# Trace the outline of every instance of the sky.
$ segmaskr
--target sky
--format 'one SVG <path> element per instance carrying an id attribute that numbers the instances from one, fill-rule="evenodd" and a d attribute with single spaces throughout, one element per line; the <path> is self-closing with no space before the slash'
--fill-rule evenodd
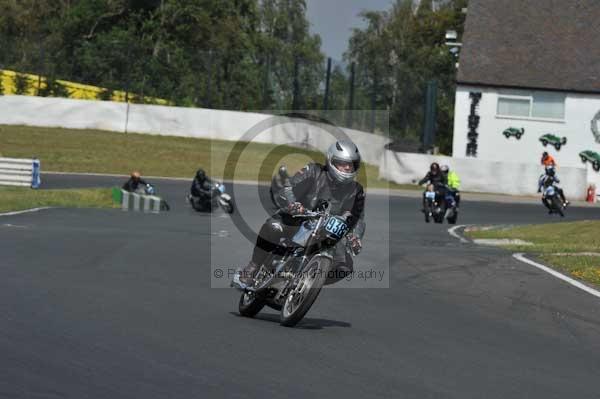
<path id="1" fill-rule="evenodd" d="M 319 34 L 322 40 L 322 51 L 328 56 L 341 61 L 343 52 L 347 49 L 348 40 L 351 34 L 351 29 L 365 27 L 358 15 L 363 10 L 387 10 L 391 8 L 393 0 L 307 0 L 307 16 L 311 26 L 311 32 Z"/>

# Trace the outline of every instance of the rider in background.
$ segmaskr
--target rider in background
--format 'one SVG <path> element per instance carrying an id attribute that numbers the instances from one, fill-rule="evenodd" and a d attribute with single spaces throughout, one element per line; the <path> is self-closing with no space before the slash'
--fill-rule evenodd
<path id="1" fill-rule="evenodd" d="M 547 152 L 543 152 L 541 160 L 541 164 L 546 168 L 550 166 L 552 166 L 556 167 L 557 165 L 555 159 Z"/>
<path id="2" fill-rule="evenodd" d="M 557 167 L 557 164 L 554 158 L 546 152 L 543 152 L 540 162 L 542 166 L 544 166 L 545 170 L 545 174 L 541 175 L 538 181 L 538 193 L 540 193 L 542 188 L 543 182 L 544 179 L 547 174 L 549 166 L 550 167 Z"/>
<path id="3" fill-rule="evenodd" d="M 191 195 L 188 196 L 188 199 L 193 208 L 198 211 L 209 211 L 211 208 L 211 202 L 213 197 L 216 193 L 211 179 L 206 176 L 206 172 L 202 168 L 198 169 L 194 178 L 190 189 Z"/>
<path id="4" fill-rule="evenodd" d="M 422 179 L 417 183 L 420 185 L 427 183 L 432 184 L 438 196 L 442 197 L 445 193 L 445 187 L 447 184 L 447 178 L 442 172 L 438 163 L 435 162 L 430 165 L 430 169 L 423 179 Z M 423 210 L 426 208 L 425 203 L 426 199 L 424 191 L 422 201 L 423 199 Z"/>
<path id="5" fill-rule="evenodd" d="M 460 185 L 460 178 L 456 172 L 450 170 L 448 165 L 444 165 L 440 167 L 442 172 L 446 177 L 448 190 L 453 197 L 456 203 L 456 208 L 458 208 L 460 203 L 460 191 L 459 193 Z"/>
<path id="6" fill-rule="evenodd" d="M 140 186 L 141 184 L 141 187 L 145 187 L 148 183 L 142 179 L 141 176 L 140 172 L 136 171 L 133 171 L 130 176 L 129 180 L 122 186 L 122 189 L 129 192 L 136 192 Z"/>
<path id="7" fill-rule="evenodd" d="M 546 170 L 546 174 L 542 179 L 542 185 L 544 189 L 544 193 L 542 196 L 542 203 L 549 209 L 549 213 L 553 213 L 549 199 L 546 198 L 545 194 L 545 190 L 547 187 L 554 186 L 560 197 L 563 203 L 563 207 L 569 206 L 569 201 L 565 197 L 563 190 L 555 185 L 561 182 L 556 175 L 554 166 L 549 166 Z"/>

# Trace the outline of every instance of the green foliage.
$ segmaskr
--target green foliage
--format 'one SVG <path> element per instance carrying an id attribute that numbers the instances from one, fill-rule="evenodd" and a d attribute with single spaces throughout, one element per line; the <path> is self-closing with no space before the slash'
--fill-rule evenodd
<path id="1" fill-rule="evenodd" d="M 46 82 L 46 86 L 40 89 L 38 95 L 44 97 L 69 97 L 69 92 L 67 88 L 52 77 L 49 77 Z"/>
<path id="2" fill-rule="evenodd" d="M 438 81 L 437 116 L 437 143 L 443 152 L 447 153 L 451 152 L 455 85 L 455 61 L 445 45 L 445 30 L 455 29 L 461 35 L 465 18 L 460 9 L 466 6 L 466 0 L 454 0 L 446 2 L 433 11 L 431 1 L 421 1 L 420 7 L 416 11 L 411 0 L 397 0 L 390 11 L 380 12 L 364 12 L 362 16 L 366 23 L 366 29 L 354 29 L 345 58 L 349 61 L 357 62 L 361 67 L 357 79 L 361 90 L 357 91 L 357 104 L 364 109 L 370 104 L 374 104 L 377 109 L 390 109 L 390 128 L 392 136 L 421 136 L 423 120 L 423 110 L 426 82 L 433 79 Z"/>
<path id="3" fill-rule="evenodd" d="M 18 73 L 14 76 L 14 78 L 15 94 L 20 95 L 26 94 L 27 91 L 29 87 L 29 81 L 26 75 Z"/>
<path id="4" fill-rule="evenodd" d="M 108 89 L 104 89 L 98 93 L 96 97 L 98 100 L 105 101 L 110 101 L 112 97 L 113 93 L 113 91 Z"/>
<path id="5" fill-rule="evenodd" d="M 106 208 L 117 207 L 112 201 L 110 189 L 102 188 L 72 189 L 45 190 L 33 190 L 29 188 L 19 187 L 0 187 L 0 212 L 13 211 L 41 207 L 62 207 L 85 208 Z"/>
<path id="6" fill-rule="evenodd" d="M 297 102 L 304 107 L 309 99 L 318 95 L 323 72 L 319 37 L 309 33 L 305 0 L 136 0 L 22 1 L 0 0 L 0 41 L 6 50 L 0 57 L 0 64 L 16 70 L 36 73 L 48 71 L 69 80 L 137 94 L 136 102 L 148 97 L 164 98 L 181 105 L 239 109 L 257 109 L 274 106 L 291 107 L 294 95 L 292 84 L 295 60 L 300 66 L 297 72 L 301 87 L 296 96 Z"/>

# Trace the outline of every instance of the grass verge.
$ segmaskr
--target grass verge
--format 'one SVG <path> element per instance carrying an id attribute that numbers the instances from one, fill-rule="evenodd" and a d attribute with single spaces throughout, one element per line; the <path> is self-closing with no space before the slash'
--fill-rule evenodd
<path id="1" fill-rule="evenodd" d="M 0 152 L 7 157 L 25 158 L 36 156 L 42 161 L 42 171 L 107 173 L 127 174 L 136 169 L 146 176 L 192 177 L 198 167 L 203 167 L 212 176 L 218 179 L 222 178 L 225 170 L 235 168 L 235 180 L 270 181 L 277 167 L 282 163 L 287 164 L 289 170 L 295 172 L 311 160 L 323 163 L 324 157 L 322 153 L 287 146 L 253 143 L 244 146 L 232 141 L 203 139 L 130 133 L 126 134 L 95 130 L 84 130 L 0 125 Z M 411 189 L 422 189 L 414 185 L 398 185 L 378 178 L 378 166 L 366 165 L 359 179 L 364 186 L 374 188 Z M 239 158 L 235 165 L 226 163 L 232 154 Z"/>
<path id="2" fill-rule="evenodd" d="M 491 239 L 520 239 L 534 244 L 529 246 L 510 245 L 506 246 L 508 250 L 532 253 L 558 270 L 573 277 L 593 284 L 600 285 L 600 257 L 593 254 L 600 252 L 600 221 L 580 221 L 575 222 L 521 226 L 517 227 L 485 230 L 477 230 L 465 231 L 466 235 L 474 239 L 482 238 Z M 592 253 L 587 256 L 583 253 Z"/>
<path id="3" fill-rule="evenodd" d="M 113 204 L 111 193 L 111 189 L 98 188 L 86 189 L 37 190 L 21 187 L 0 187 L 0 212 L 16 211 L 40 207 L 61 207 L 84 208 L 111 208 L 118 207 L 118 204 Z"/>

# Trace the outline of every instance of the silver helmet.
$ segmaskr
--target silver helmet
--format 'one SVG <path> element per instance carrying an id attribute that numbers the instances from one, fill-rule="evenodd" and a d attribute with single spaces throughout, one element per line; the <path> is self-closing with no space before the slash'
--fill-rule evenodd
<path id="1" fill-rule="evenodd" d="M 329 176 L 335 181 L 342 184 L 346 184 L 352 182 L 356 177 L 361 161 L 361 157 L 358 149 L 354 143 L 348 140 L 339 140 L 330 146 L 327 152 L 327 168 Z M 347 171 L 339 169 L 344 165 L 348 165 L 350 164 L 353 166 Z"/>

